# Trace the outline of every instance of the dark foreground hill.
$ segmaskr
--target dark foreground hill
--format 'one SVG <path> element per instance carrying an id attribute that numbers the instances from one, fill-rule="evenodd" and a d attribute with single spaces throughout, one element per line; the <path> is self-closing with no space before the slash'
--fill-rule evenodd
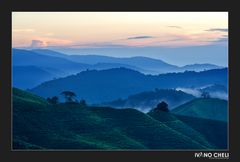
<path id="1" fill-rule="evenodd" d="M 228 126 L 227 122 L 215 120 L 207 120 L 209 119 L 191 117 L 187 116 L 175 115 L 175 117 L 181 121 L 195 130 L 199 132 L 207 139 L 209 143 L 213 143 L 218 148 L 228 148 Z"/>
<path id="2" fill-rule="evenodd" d="M 61 104 L 53 105 L 49 104 L 42 98 L 27 92 L 13 88 L 13 149 L 82 149 L 86 150 L 91 149 L 117 150 L 168 149 L 226 149 L 225 146 L 218 146 L 213 141 L 209 142 L 207 136 L 202 135 L 201 129 L 193 130 L 193 127 L 187 126 L 186 123 L 179 121 L 175 124 L 166 124 L 166 121 L 175 116 L 168 117 L 169 114 L 163 115 L 163 119 L 159 120 L 152 114 L 148 115 L 134 109 L 116 109 L 105 107 L 92 107 L 82 106 L 78 104 Z M 196 117 L 191 120 L 198 120 Z M 217 122 L 213 124 L 218 124 Z"/>
<path id="3" fill-rule="evenodd" d="M 188 136 L 197 141 L 202 142 L 206 142 L 203 144 L 207 145 L 211 144 L 218 148 L 227 148 L 227 139 L 228 139 L 227 135 L 228 127 L 226 122 L 213 120 L 209 120 L 201 118 L 197 118 L 185 116 L 177 115 L 174 114 L 161 111 L 155 112 L 152 111 L 147 114 L 149 115 L 155 119 L 165 124 L 169 127 Z"/>
<path id="4" fill-rule="evenodd" d="M 194 117 L 209 119 L 224 121 L 227 121 L 228 119 L 228 102 L 225 100 L 213 98 L 209 98 L 203 99 L 205 98 L 199 98 L 201 99 L 196 99 L 188 102 L 172 110 L 173 113 L 180 115 Z"/>
<path id="5" fill-rule="evenodd" d="M 125 68 L 113 68 L 115 69 L 101 70 L 89 70 L 81 72 L 76 75 L 72 75 L 67 77 L 54 80 L 46 82 L 30 90 L 34 93 L 43 97 L 49 97 L 59 95 L 62 91 L 69 90 L 75 92 L 79 98 L 84 98 L 87 102 L 92 103 L 98 103 L 107 102 L 121 98 L 126 98 L 131 95 L 145 91 L 150 91 L 156 88 L 162 89 L 182 87 L 189 87 L 193 86 L 197 87 L 204 86 L 210 84 L 218 84 L 227 85 L 227 69 L 219 69 L 200 72 L 171 73 L 158 75 L 145 75 L 139 72 Z"/>

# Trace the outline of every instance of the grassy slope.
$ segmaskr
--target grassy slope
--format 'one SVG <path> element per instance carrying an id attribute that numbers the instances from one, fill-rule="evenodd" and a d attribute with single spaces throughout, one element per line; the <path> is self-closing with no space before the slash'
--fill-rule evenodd
<path id="1" fill-rule="evenodd" d="M 205 146 L 188 137 L 181 133 L 176 131 L 177 130 L 172 129 L 163 123 L 158 121 L 151 117 L 141 112 L 134 109 L 122 109 L 122 110 L 110 108 L 96 108 L 92 110 L 103 118 L 107 120 L 111 127 L 118 128 L 128 136 L 140 142 L 148 148 L 155 149 L 179 149 L 202 148 L 206 148 Z"/>
<path id="2" fill-rule="evenodd" d="M 204 136 L 199 132 L 195 130 L 191 127 L 174 116 L 173 114 L 161 111 L 155 112 L 152 111 L 148 113 L 148 115 L 159 121 L 163 123 L 169 127 L 191 138 L 199 143 L 200 143 L 205 146 L 211 148 L 217 148 L 214 143 L 209 143 L 206 137 Z"/>
<path id="3" fill-rule="evenodd" d="M 212 143 L 220 149 L 227 149 L 228 137 L 227 133 L 228 131 L 228 126 L 227 122 L 221 121 L 204 119 L 200 118 L 189 117 L 187 116 L 175 115 L 176 119 L 177 118 L 194 129 L 199 132 L 211 143 Z"/>
<path id="4" fill-rule="evenodd" d="M 82 107 L 79 105 L 69 105 L 65 104 L 53 105 L 48 104 L 45 100 L 39 97 L 17 89 L 13 89 L 13 149 L 38 149 L 42 148 L 49 149 L 123 149 L 201 149 L 209 148 L 207 144 L 202 143 L 198 140 L 192 138 L 168 126 L 164 123 L 157 120 L 145 114 L 133 109 L 128 109 L 120 110 L 109 108 L 96 108 Z"/>
<path id="5" fill-rule="evenodd" d="M 172 110 L 173 113 L 186 116 L 202 118 L 215 120 L 226 121 L 227 121 L 228 114 L 228 110 L 227 101 L 225 100 L 218 99 L 212 98 L 204 99 L 200 98 L 202 99 L 196 99 L 186 103 Z"/>

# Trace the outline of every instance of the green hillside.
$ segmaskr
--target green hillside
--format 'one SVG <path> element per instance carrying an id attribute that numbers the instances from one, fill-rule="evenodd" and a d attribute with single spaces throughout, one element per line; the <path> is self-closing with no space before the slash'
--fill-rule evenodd
<path id="1" fill-rule="evenodd" d="M 199 132 L 201 132 L 202 136 L 204 136 L 209 142 L 210 143 L 214 144 L 217 148 L 223 148 L 223 149 L 228 147 L 228 123 L 223 121 L 212 120 L 200 118 L 191 117 L 178 115 L 175 115 L 175 117 L 184 123 L 191 127 L 195 130 Z"/>
<path id="2" fill-rule="evenodd" d="M 155 119 L 165 124 L 169 127 L 181 133 L 206 146 L 220 149 L 221 148 L 227 148 L 227 124 L 226 122 L 211 120 L 199 118 L 190 117 L 177 115 L 174 114 L 161 111 L 155 112 L 152 111 L 147 114 L 149 115 Z"/>
<path id="3" fill-rule="evenodd" d="M 226 121 L 228 120 L 228 104 L 226 100 L 224 100 L 213 98 L 198 98 L 200 99 L 195 99 L 180 106 L 172 110 L 172 114 L 173 113 L 180 115 L 188 116 L 193 117 L 202 118 L 215 120 Z"/>
<path id="4" fill-rule="evenodd" d="M 134 109 L 116 109 L 105 107 L 90 107 L 82 106 L 79 104 L 61 104 L 53 105 L 49 104 L 42 98 L 21 90 L 13 88 L 13 149 L 82 149 L 86 150 L 91 149 L 116 150 L 149 149 L 213 149 L 216 147 L 209 143 L 202 137 L 194 137 L 179 129 L 175 129 L 174 126 L 169 126 L 164 122 L 157 120 L 150 116 Z"/>
<path id="5" fill-rule="evenodd" d="M 35 104 L 40 106 L 44 106 L 48 105 L 47 101 L 43 98 L 38 96 L 31 93 L 27 93 L 26 91 L 23 91 L 19 89 L 15 88 L 12 89 L 13 97 L 13 101 L 16 101 L 13 103 L 19 103 L 23 102 L 29 104 Z"/>

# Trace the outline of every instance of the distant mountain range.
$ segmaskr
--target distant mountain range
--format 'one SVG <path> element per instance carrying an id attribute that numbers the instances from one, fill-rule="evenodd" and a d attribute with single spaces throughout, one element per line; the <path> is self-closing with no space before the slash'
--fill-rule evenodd
<path id="1" fill-rule="evenodd" d="M 161 111 L 155 112 L 143 113 L 137 110 L 129 108 L 127 109 L 116 109 L 109 107 L 95 107 L 85 106 L 78 104 L 50 104 L 45 99 L 25 91 L 13 88 L 13 147 L 14 150 L 46 150 L 51 149 L 62 150 L 66 149 L 101 150 L 163 150 L 170 149 L 174 150 L 195 149 L 199 150 L 220 149 L 227 149 L 227 122 L 178 115 Z M 212 111 L 207 111 L 210 113 L 216 113 Z"/>
<path id="2" fill-rule="evenodd" d="M 134 70 L 146 74 L 152 74 L 157 75 L 157 74 L 173 72 L 194 71 L 200 71 L 212 69 L 217 69 L 222 67 L 210 64 L 198 64 L 188 65 L 183 67 L 179 67 L 174 65 L 169 64 L 161 60 L 144 57 L 118 58 L 105 56 L 93 55 L 68 55 L 50 50 L 42 49 L 29 50 L 17 49 L 12 49 L 12 65 L 14 66 L 13 70 L 18 73 L 14 78 L 13 86 L 24 89 L 28 88 L 32 88 L 44 81 L 51 80 L 55 78 L 65 77 L 69 75 L 78 73 L 82 71 L 89 70 L 101 70 L 114 68 L 118 68 L 122 67 Z M 24 82 L 22 78 L 17 76 L 22 76 L 25 75 L 25 81 L 29 80 L 29 83 L 22 83 Z M 52 70 L 42 78 L 43 72 L 48 72 L 50 68 Z M 34 66 L 35 69 L 31 70 L 28 68 Z M 39 78 L 39 81 L 34 80 L 34 78 Z M 15 75 L 16 73 L 12 74 Z"/>
<path id="3" fill-rule="evenodd" d="M 181 70 L 186 71 L 184 70 L 193 71 L 199 71 L 213 69 L 222 68 L 222 67 L 211 64 L 192 64 L 190 65 L 186 65 L 182 67 L 181 66 Z"/>
<path id="4" fill-rule="evenodd" d="M 90 65 L 81 63 L 83 64 L 78 63 L 62 58 L 58 57 L 54 57 L 40 54 L 37 53 L 32 51 L 16 49 L 13 49 L 12 52 L 12 62 L 13 66 L 36 66 L 42 68 L 51 68 L 68 72 L 70 74 L 84 70 L 89 67 L 89 66 Z"/>
<path id="5" fill-rule="evenodd" d="M 28 65 L 30 66 L 13 66 L 12 69 L 12 82 L 13 86 L 23 88 L 21 89 L 25 89 L 33 87 L 38 85 L 43 82 L 48 81 L 57 77 L 58 77 L 58 71 L 54 70 L 56 69 L 51 70 L 50 68 L 40 68 L 36 66 Z"/>
<path id="6" fill-rule="evenodd" d="M 50 56 L 61 57 L 75 62 L 82 63 L 91 64 L 106 63 L 117 64 L 128 65 L 139 68 L 139 72 L 141 72 L 147 74 L 156 74 L 172 72 L 183 72 L 187 70 L 190 71 L 200 71 L 213 69 L 222 68 L 224 68 L 219 66 L 211 64 L 196 64 L 188 65 L 180 67 L 175 65 L 172 65 L 161 60 L 146 57 L 138 56 L 140 57 L 120 58 L 106 56 L 94 55 L 66 55 L 62 53 L 50 50 L 44 49 L 35 49 L 34 52 L 41 54 Z M 127 68 L 129 68 L 125 66 L 121 66 Z"/>
<path id="7" fill-rule="evenodd" d="M 68 90 L 75 92 L 78 96 L 78 98 L 82 98 L 86 99 L 90 103 L 99 103 L 106 102 L 114 100 L 121 98 L 126 98 L 130 95 L 146 91 L 150 91 L 156 88 L 163 89 L 175 88 L 180 87 L 191 87 L 193 86 L 198 87 L 207 85 L 212 84 L 219 84 L 227 86 L 227 72 L 228 72 L 227 68 L 211 70 L 199 72 L 194 72 L 172 73 L 156 75 L 145 75 L 139 72 L 132 70 L 124 68 L 114 68 L 116 69 L 100 70 L 89 70 L 81 72 L 77 74 L 66 77 L 45 82 L 38 86 L 30 90 L 32 92 L 43 97 L 49 97 L 53 96 L 58 95 L 63 91 Z"/>
<path id="8" fill-rule="evenodd" d="M 179 91 L 172 89 L 157 89 L 154 91 L 149 91 L 143 92 L 133 95 L 132 95 L 125 99 L 121 99 L 115 100 L 111 102 L 103 103 L 101 105 L 109 106 L 117 108 L 134 108 L 144 112 L 147 112 L 152 109 L 156 107 L 158 103 L 160 103 L 162 101 L 166 102 L 168 105 L 168 107 L 170 110 L 182 104 L 195 98 L 194 96 L 183 92 L 179 90 Z"/>

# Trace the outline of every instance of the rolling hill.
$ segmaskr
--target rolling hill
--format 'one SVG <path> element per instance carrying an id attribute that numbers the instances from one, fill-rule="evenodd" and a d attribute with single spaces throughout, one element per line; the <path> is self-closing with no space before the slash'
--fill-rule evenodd
<path id="1" fill-rule="evenodd" d="M 144 112 L 148 112 L 151 109 L 156 107 L 156 105 L 162 101 L 165 101 L 168 105 L 170 110 L 182 104 L 195 98 L 195 97 L 189 94 L 179 91 L 172 89 L 157 89 L 154 91 L 149 91 L 143 92 L 133 95 L 132 95 L 125 99 L 121 99 L 115 100 L 111 102 L 104 103 L 101 105 L 112 106 L 110 107 L 120 108 L 124 108 L 131 107 L 139 110 Z"/>
<path id="2" fill-rule="evenodd" d="M 226 86 L 218 84 L 215 84 L 207 86 L 203 88 L 198 89 L 201 91 L 199 92 L 205 92 L 209 93 L 209 95 L 213 98 L 217 98 L 221 99 L 228 100 L 228 86 Z"/>
<path id="3" fill-rule="evenodd" d="M 185 124 L 181 122 L 179 127 L 179 120 L 174 126 L 174 121 L 169 127 L 165 120 L 158 120 L 154 115 L 150 114 L 148 115 L 134 109 L 115 109 L 108 107 L 94 107 L 82 106 L 78 104 L 63 104 L 51 105 L 44 99 L 28 92 L 13 88 L 13 149 L 79 149 L 90 150 L 94 149 L 113 150 L 131 150 L 178 149 L 182 149 L 186 150 L 191 149 L 204 149 L 208 150 L 217 148 L 214 144 L 207 141 L 208 139 L 202 136 L 200 132 L 194 130 Z M 168 117 L 166 114 L 167 120 L 175 117 Z M 217 147 L 221 149 L 225 149 L 225 147 Z M 192 131 L 190 135 L 189 131 Z"/>
<path id="4" fill-rule="evenodd" d="M 181 67 L 180 69 L 182 69 L 179 71 L 187 71 L 185 70 L 190 71 L 197 71 L 197 72 L 205 70 L 215 69 L 224 68 L 216 65 L 210 64 L 192 64 L 190 65 L 186 65 Z"/>
<path id="5" fill-rule="evenodd" d="M 78 63 L 62 58 L 50 56 L 43 55 L 27 50 L 16 49 L 12 49 L 12 62 L 13 66 L 34 66 L 48 68 L 52 68 L 64 71 L 69 73 L 67 74 L 70 74 L 84 70 L 88 68 L 89 66 L 86 64 L 82 64 Z"/>
<path id="6" fill-rule="evenodd" d="M 162 111 L 151 111 L 146 114 L 150 115 L 153 118 L 165 124 L 169 127 L 177 131 L 182 133 L 187 136 L 207 146 L 212 145 L 212 147 L 221 148 L 227 148 L 227 127 L 228 127 L 226 122 L 217 121 L 198 118 L 189 117 L 176 115 L 174 114 Z"/>
<path id="7" fill-rule="evenodd" d="M 228 123 L 223 121 L 215 120 L 200 118 L 191 117 L 187 116 L 177 115 L 175 113 L 175 117 L 179 120 L 181 121 L 195 130 L 199 132 L 201 132 L 202 136 L 204 136 L 208 141 L 208 142 L 213 144 L 218 148 L 228 148 Z"/>
<path id="8" fill-rule="evenodd" d="M 12 49 L 12 62 L 13 70 L 15 70 L 14 76 L 14 86 L 22 89 L 31 88 L 35 87 L 36 85 L 48 80 L 52 80 L 54 78 L 65 77 L 69 75 L 75 74 L 87 70 L 105 70 L 115 68 L 121 68 L 121 67 L 133 70 L 140 72 L 144 74 L 155 74 L 171 72 L 182 72 L 186 70 L 196 70 L 200 71 L 205 69 L 218 68 L 218 67 L 214 65 L 204 64 L 200 64 L 188 65 L 184 68 L 169 64 L 161 60 L 154 59 L 146 57 L 117 58 L 113 57 L 93 55 L 68 55 L 54 51 L 45 49 L 26 50 L 20 49 Z M 23 76 L 27 78 L 25 80 L 17 76 Z M 31 75 L 34 70 L 34 76 L 32 79 Z M 38 81 L 34 78 L 39 78 L 39 81 Z M 34 67 L 31 71 L 30 67 Z M 49 73 L 44 75 L 43 73 Z"/>
<path id="9" fill-rule="evenodd" d="M 101 63 L 107 64 L 105 63 L 112 64 L 119 64 L 123 65 L 122 67 L 128 68 L 128 66 L 133 67 L 136 69 L 139 69 L 139 72 L 154 74 L 164 73 L 175 69 L 179 67 L 172 65 L 171 65 L 161 60 L 154 59 L 146 57 L 140 57 L 120 58 L 106 56 L 92 55 L 65 55 L 61 53 L 50 50 L 42 49 L 35 49 L 34 52 L 45 55 L 52 56 L 56 56 L 80 63 L 84 63 L 93 65 Z"/>
<path id="10" fill-rule="evenodd" d="M 215 92 L 219 92 L 228 93 L 228 88 L 223 85 L 215 84 L 211 85 L 210 85 L 200 89 L 203 91 L 205 91 L 210 93 L 213 92 L 211 93 Z"/>
<path id="11" fill-rule="evenodd" d="M 94 55 L 68 55 L 58 52 L 52 50 L 44 49 L 33 49 L 35 50 L 30 50 L 32 51 L 42 55 L 58 57 L 66 59 L 74 62 L 88 64 L 88 69 L 97 70 L 109 69 L 114 68 L 118 68 L 123 67 L 139 71 L 147 71 L 139 67 L 133 66 L 120 61 L 121 62 L 116 61 L 112 61 L 112 59 L 116 59 L 118 58 L 104 56 Z"/>
<path id="12" fill-rule="evenodd" d="M 170 64 L 159 59 L 155 59 L 141 56 L 125 58 L 121 58 L 105 56 L 97 55 L 68 55 L 58 52 L 52 50 L 44 49 L 35 49 L 31 51 L 33 51 L 37 53 L 50 56 L 54 56 L 67 59 L 75 62 L 94 65 L 95 64 L 103 63 L 114 64 L 120 64 L 124 65 L 121 67 L 130 68 L 127 66 L 135 67 L 130 69 L 137 70 L 137 68 L 139 72 L 146 74 L 156 74 L 172 72 L 183 72 L 187 70 L 190 71 L 200 71 L 213 69 L 224 68 L 219 66 L 211 64 L 196 64 L 188 65 L 180 67 L 175 65 Z"/>
<path id="13" fill-rule="evenodd" d="M 12 69 L 12 83 L 13 87 L 17 87 L 23 89 L 28 89 L 33 88 L 43 82 L 58 78 L 59 77 L 65 74 L 63 73 L 65 72 L 52 68 L 43 68 L 35 66 L 29 65 L 31 66 L 13 66 Z M 66 73 L 65 75 L 67 75 Z"/>
<path id="14" fill-rule="evenodd" d="M 83 63 L 74 62 L 74 58 L 72 61 L 66 58 L 68 56 L 63 54 L 48 50 L 39 50 L 43 52 L 39 53 L 38 50 L 29 51 L 31 50 L 12 49 L 12 59 L 14 86 L 23 89 L 32 88 L 45 81 L 51 80 L 55 78 L 65 77 L 69 75 L 75 74 L 88 69 L 96 69 L 100 70 L 107 69 L 124 67 L 135 70 L 140 71 L 145 71 L 145 70 L 132 66 L 124 64 L 110 63 L 98 63 L 94 65 L 87 64 Z"/>
<path id="15" fill-rule="evenodd" d="M 228 102 L 225 100 L 218 99 L 214 98 L 209 98 L 203 99 L 205 98 L 199 98 L 201 99 L 196 99 L 186 103 L 172 110 L 172 113 L 185 116 L 195 117 L 209 119 L 223 121 L 228 121 Z"/>
<path id="16" fill-rule="evenodd" d="M 150 91 L 156 88 L 162 89 L 166 89 L 180 87 L 202 86 L 210 84 L 220 84 L 227 85 L 227 69 L 219 69 L 200 72 L 169 73 L 168 74 L 152 75 L 145 75 L 139 72 L 132 70 L 124 68 L 114 68 L 116 69 L 100 70 L 89 70 L 81 72 L 75 75 L 72 75 L 67 77 L 45 82 L 29 91 L 43 97 L 51 97 L 59 94 L 65 90 L 69 90 L 75 92 L 78 96 L 78 98 L 84 98 L 87 102 L 92 104 L 112 101 L 121 98 L 126 98 L 131 95 L 146 91 Z"/>

